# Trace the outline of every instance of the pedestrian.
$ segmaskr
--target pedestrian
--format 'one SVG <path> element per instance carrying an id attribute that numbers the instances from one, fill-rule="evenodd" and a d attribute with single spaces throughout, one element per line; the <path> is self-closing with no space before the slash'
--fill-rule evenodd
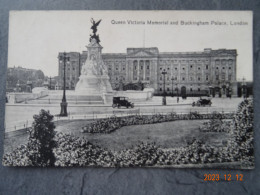
<path id="1" fill-rule="evenodd" d="M 179 97 L 177 97 L 177 103 L 179 103 Z"/>

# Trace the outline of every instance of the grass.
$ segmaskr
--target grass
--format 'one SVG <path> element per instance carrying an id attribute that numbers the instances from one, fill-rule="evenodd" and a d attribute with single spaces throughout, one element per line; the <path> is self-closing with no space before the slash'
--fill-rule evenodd
<path id="1" fill-rule="evenodd" d="M 202 140 L 206 143 L 212 145 L 218 146 L 222 145 L 222 141 L 226 141 L 229 137 L 227 133 L 199 132 L 199 126 L 201 126 L 204 121 L 202 120 L 194 120 L 186 121 L 188 120 L 168 122 L 154 124 L 140 125 L 126 126 L 119 129 L 109 134 L 97 134 L 81 133 L 80 131 L 86 124 L 92 121 L 79 120 L 75 121 L 67 121 L 62 123 L 57 126 L 56 130 L 66 133 L 70 133 L 77 136 L 82 136 L 86 137 L 89 141 L 102 147 L 107 148 L 114 150 L 120 150 L 131 147 L 141 142 L 155 142 L 159 145 L 165 148 L 174 148 L 187 145 L 185 144 L 194 137 L 194 138 Z"/>
<path id="2" fill-rule="evenodd" d="M 91 122 L 91 120 L 74 120 L 72 121 L 58 121 L 56 124 L 56 131 L 66 133 L 70 133 L 76 136 L 85 137 L 92 143 L 100 146 L 106 148 L 113 150 L 120 150 L 130 148 L 135 145 L 141 142 L 155 142 L 159 145 L 165 148 L 174 148 L 187 145 L 187 141 L 192 139 L 193 137 L 204 141 L 208 144 L 217 146 L 222 145 L 222 141 L 229 139 L 229 134 L 225 133 L 199 132 L 199 126 L 203 124 L 203 120 L 188 120 L 179 121 L 167 122 L 155 124 L 139 125 L 127 126 L 121 128 L 109 134 L 97 134 L 81 133 L 80 131 L 82 127 Z M 18 136 L 9 136 L 5 138 L 5 152 L 10 152 L 14 148 L 21 144 L 25 144 L 28 136 L 27 134 L 23 134 Z"/>

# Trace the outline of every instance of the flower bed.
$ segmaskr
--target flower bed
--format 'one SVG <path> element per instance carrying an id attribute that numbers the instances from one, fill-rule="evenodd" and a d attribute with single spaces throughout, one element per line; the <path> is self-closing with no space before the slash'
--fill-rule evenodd
<path id="1" fill-rule="evenodd" d="M 209 121 L 204 122 L 202 126 L 200 127 L 200 131 L 203 132 L 224 132 L 229 133 L 232 129 L 233 121 L 227 120 L 216 119 L 212 119 Z"/>
<path id="2" fill-rule="evenodd" d="M 80 138 L 67 134 L 57 133 L 55 139 L 57 146 L 53 151 L 55 158 L 55 166 L 82 166 L 117 167 L 138 167 L 149 166 L 167 166 L 187 164 L 203 164 L 212 163 L 233 162 L 238 159 L 233 158 L 233 153 L 226 147 L 213 147 L 205 144 L 200 141 L 193 139 L 187 146 L 174 149 L 168 149 L 162 148 L 154 143 L 141 143 L 129 149 L 123 150 L 118 152 L 105 149 L 88 142 L 86 138 Z M 3 165 L 16 166 L 38 166 L 32 162 L 28 156 L 34 151 L 25 146 L 21 146 L 12 152 L 4 156 L 3 161 Z"/>
<path id="3" fill-rule="evenodd" d="M 214 112 L 210 114 L 200 114 L 196 112 L 192 112 L 188 114 L 181 114 L 171 113 L 164 115 L 160 114 L 148 115 L 136 115 L 124 117 L 114 117 L 116 116 L 106 119 L 101 119 L 89 124 L 84 127 L 82 127 L 82 132 L 85 133 L 110 133 L 124 126 L 137 125 L 141 125 L 158 123 L 165 122 L 180 120 L 188 120 L 209 119 L 228 119 L 233 118 L 233 113 L 223 114 Z"/>

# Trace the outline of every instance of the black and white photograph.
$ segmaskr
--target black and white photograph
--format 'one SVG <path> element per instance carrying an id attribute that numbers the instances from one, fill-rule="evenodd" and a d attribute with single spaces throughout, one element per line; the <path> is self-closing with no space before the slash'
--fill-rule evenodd
<path id="1" fill-rule="evenodd" d="M 9 18 L 8 53 L 6 92 L 4 150 L 2 161 L 3 166 L 72 167 L 135 167 L 249 169 L 254 169 L 253 124 L 254 113 L 253 96 L 253 15 L 251 11 L 10 11 Z"/>

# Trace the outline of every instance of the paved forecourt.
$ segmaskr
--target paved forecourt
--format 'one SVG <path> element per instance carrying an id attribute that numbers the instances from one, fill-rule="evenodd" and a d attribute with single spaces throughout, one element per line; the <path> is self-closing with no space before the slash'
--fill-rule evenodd
<path id="1" fill-rule="evenodd" d="M 200 98 L 188 98 L 185 100 L 180 99 L 179 103 L 177 103 L 177 98 L 167 97 L 167 106 L 162 106 L 160 101 L 162 97 L 153 97 L 158 101 L 135 102 L 135 108 L 131 109 L 121 108 L 120 109 L 116 108 L 113 109 L 111 106 L 107 105 L 68 105 L 69 118 L 64 119 L 73 119 L 82 118 L 80 119 L 89 118 L 102 118 L 109 117 L 115 114 L 116 115 L 141 114 L 166 113 L 172 112 L 181 113 L 186 113 L 193 112 L 197 111 L 201 113 L 210 113 L 214 111 L 221 112 L 235 112 L 239 103 L 244 99 L 240 98 L 212 98 L 212 106 L 198 107 L 192 107 L 192 102 L 197 100 Z M 60 113 L 60 104 L 36 104 L 32 105 L 28 104 L 7 104 L 5 113 L 6 113 L 5 125 L 6 127 L 6 132 L 16 130 L 30 126 L 33 119 L 33 115 L 38 114 L 41 109 L 49 110 L 51 114 L 56 115 Z"/>

